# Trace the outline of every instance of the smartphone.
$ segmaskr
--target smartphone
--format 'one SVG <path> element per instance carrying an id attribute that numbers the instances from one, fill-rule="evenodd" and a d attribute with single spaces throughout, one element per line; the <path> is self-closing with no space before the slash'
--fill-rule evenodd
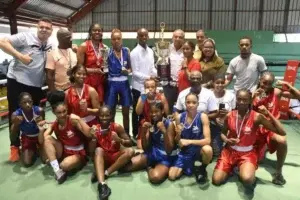
<path id="1" fill-rule="evenodd" d="M 224 103 L 220 103 L 219 106 L 219 110 L 225 109 L 225 104 Z"/>

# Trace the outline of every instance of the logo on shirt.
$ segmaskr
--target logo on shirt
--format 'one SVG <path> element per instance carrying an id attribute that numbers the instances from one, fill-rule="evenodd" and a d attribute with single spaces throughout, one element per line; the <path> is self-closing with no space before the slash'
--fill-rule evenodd
<path id="1" fill-rule="evenodd" d="M 268 104 L 268 108 L 271 108 L 275 105 L 273 104 L 275 103 L 271 102 L 269 103 Z"/>
<path id="2" fill-rule="evenodd" d="M 200 131 L 198 127 L 197 126 L 193 126 L 192 131 L 194 133 L 199 133 Z"/>
<path id="3" fill-rule="evenodd" d="M 249 135 L 251 132 L 251 127 L 247 126 L 246 126 L 244 130 L 244 134 L 247 135 Z"/>
<path id="4" fill-rule="evenodd" d="M 287 70 L 297 71 L 296 70 L 296 66 L 287 66 Z"/>
<path id="5" fill-rule="evenodd" d="M 68 131 L 67 132 L 67 136 L 68 138 L 72 138 L 75 134 L 70 130 Z"/>

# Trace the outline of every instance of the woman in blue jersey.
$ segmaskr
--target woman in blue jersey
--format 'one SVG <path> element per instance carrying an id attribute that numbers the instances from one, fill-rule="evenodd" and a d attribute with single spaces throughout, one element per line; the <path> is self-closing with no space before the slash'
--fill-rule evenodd
<path id="1" fill-rule="evenodd" d="M 142 146 L 144 153 L 136 156 L 132 158 L 131 163 L 126 167 L 125 171 L 134 171 L 146 168 L 147 166 L 148 178 L 151 183 L 158 184 L 164 181 L 168 177 L 169 169 L 173 164 L 177 157 L 177 152 L 175 142 L 175 128 L 173 123 L 169 119 L 163 118 L 164 112 L 164 104 L 160 101 L 156 101 L 150 104 L 150 112 L 151 122 L 144 122 L 141 129 L 141 134 Z"/>
<path id="2" fill-rule="evenodd" d="M 122 46 L 122 35 L 120 29 L 113 29 L 111 35 L 111 39 L 112 49 L 110 49 L 108 57 L 108 66 L 109 70 L 108 75 L 108 85 L 106 93 L 106 98 L 105 103 L 110 107 L 113 112 L 113 119 L 115 116 L 115 108 L 118 103 L 122 106 L 123 126 L 127 134 L 129 135 L 129 110 L 132 103 L 132 100 L 130 86 L 128 80 L 128 74 L 131 73 L 130 57 L 130 53 L 128 48 Z"/>
<path id="3" fill-rule="evenodd" d="M 31 95 L 28 93 L 24 92 L 19 95 L 19 108 L 13 113 L 11 117 L 12 121 L 11 131 L 11 135 L 16 135 L 20 130 L 21 134 L 22 161 L 25 167 L 29 167 L 33 165 L 37 154 L 39 144 L 39 140 L 38 138 L 40 130 L 38 126 L 43 126 L 45 123 L 44 119 L 45 115 L 44 111 L 41 107 L 33 106 L 33 101 Z"/>
<path id="4" fill-rule="evenodd" d="M 198 95 L 193 93 L 189 93 L 186 97 L 185 101 L 186 107 L 186 111 L 176 116 L 176 127 L 175 129 L 176 135 L 175 139 L 180 149 L 177 160 L 175 161 L 174 166 L 170 168 L 169 175 L 169 180 L 175 180 L 184 174 L 189 176 L 193 174 L 194 164 L 196 160 L 201 160 L 202 165 L 194 171 L 196 176 L 196 181 L 201 184 L 206 183 L 207 179 L 207 174 L 206 167 L 210 162 L 212 158 L 212 149 L 210 145 L 211 140 L 210 131 L 209 120 L 207 114 L 203 113 L 197 112 L 198 102 Z"/>

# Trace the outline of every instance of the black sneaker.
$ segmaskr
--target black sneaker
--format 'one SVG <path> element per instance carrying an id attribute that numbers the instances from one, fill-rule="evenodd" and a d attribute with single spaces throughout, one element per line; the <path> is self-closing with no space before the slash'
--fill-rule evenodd
<path id="1" fill-rule="evenodd" d="M 205 184 L 207 182 L 208 178 L 207 172 L 205 168 L 204 170 L 199 170 L 195 171 L 195 175 L 196 181 L 198 184 Z"/>
<path id="2" fill-rule="evenodd" d="M 275 173 L 274 172 L 273 177 L 272 183 L 276 185 L 285 185 L 286 183 L 286 181 L 281 173 Z"/>
<path id="3" fill-rule="evenodd" d="M 103 184 L 99 183 L 98 186 L 98 194 L 99 200 L 103 200 L 107 199 L 110 195 L 111 193 L 111 189 L 106 185 L 108 184 Z"/>

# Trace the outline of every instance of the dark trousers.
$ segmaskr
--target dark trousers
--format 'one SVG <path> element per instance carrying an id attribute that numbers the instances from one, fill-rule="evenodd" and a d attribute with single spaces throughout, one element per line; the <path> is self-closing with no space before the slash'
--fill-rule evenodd
<path id="1" fill-rule="evenodd" d="M 136 106 L 139 98 L 141 94 L 141 92 L 135 89 L 132 89 L 133 104 L 132 117 L 132 130 L 133 130 L 132 132 L 134 137 L 136 137 L 138 134 L 138 130 L 140 121 L 142 118 L 142 116 L 141 115 L 137 115 L 136 112 Z"/>
<path id="2" fill-rule="evenodd" d="M 30 94 L 32 96 L 33 102 L 34 105 L 39 106 L 41 101 L 45 96 L 41 88 L 37 87 L 29 86 L 19 83 L 14 79 L 7 78 L 7 97 L 9 109 L 9 130 L 12 124 L 11 120 L 11 116 L 14 111 L 19 107 L 19 96 L 22 92 L 26 92 Z M 11 146 L 20 146 L 20 140 L 19 135 L 15 138 L 10 137 Z"/>
<path id="3" fill-rule="evenodd" d="M 174 103 L 177 101 L 178 95 L 178 88 L 176 87 L 172 87 L 174 86 L 166 85 L 168 86 L 164 86 L 163 89 L 164 94 L 169 105 L 169 110 L 172 114 L 173 112 Z"/>

